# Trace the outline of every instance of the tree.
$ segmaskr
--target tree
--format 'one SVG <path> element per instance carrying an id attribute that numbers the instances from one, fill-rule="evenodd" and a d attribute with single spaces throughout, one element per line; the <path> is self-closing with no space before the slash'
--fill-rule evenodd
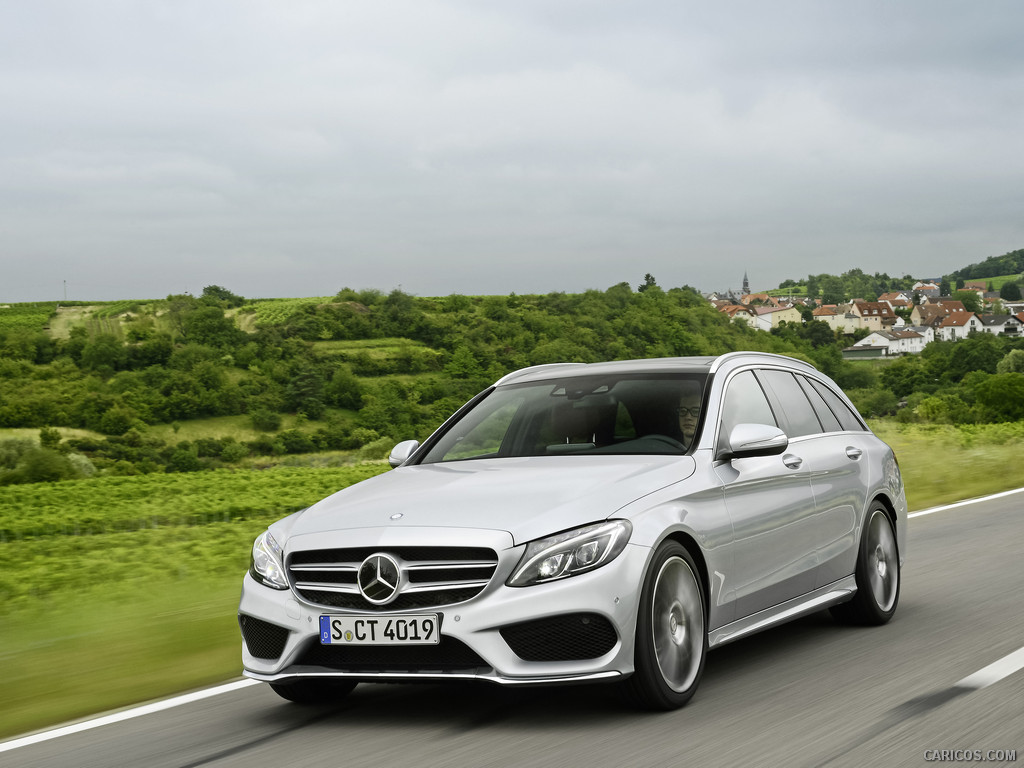
<path id="1" fill-rule="evenodd" d="M 974 393 L 977 403 L 985 410 L 988 417 L 997 421 L 1016 421 L 1024 419 L 1024 374 L 1013 372 L 995 374 L 986 378 L 975 388 Z"/>
<path id="2" fill-rule="evenodd" d="M 952 299 L 961 301 L 967 311 L 977 313 L 981 312 L 982 306 L 981 300 L 975 291 L 958 290 L 954 293 Z"/>
<path id="3" fill-rule="evenodd" d="M 1008 373 L 1013 372 L 1020 373 L 1024 373 L 1024 349 L 1014 349 L 1009 352 L 997 365 L 996 369 L 997 373 Z"/>
<path id="4" fill-rule="evenodd" d="M 81 353 L 81 368 L 98 371 L 108 375 L 124 367 L 127 359 L 127 352 L 122 342 L 117 337 L 107 334 L 98 334 L 85 343 Z"/>
<path id="5" fill-rule="evenodd" d="M 186 339 L 190 342 L 219 347 L 226 347 L 238 344 L 243 337 L 241 332 L 237 327 L 232 319 L 225 317 L 223 309 L 218 306 L 205 306 L 186 313 L 182 318 L 182 328 Z"/>
<path id="6" fill-rule="evenodd" d="M 209 304 L 213 304 L 225 307 L 237 307 L 242 306 L 245 302 L 244 298 L 232 293 L 224 287 L 213 285 L 204 287 L 204 288 L 199 300 L 203 303 Z"/>
<path id="7" fill-rule="evenodd" d="M 298 413 L 303 413 L 311 419 L 319 419 L 323 414 L 326 408 L 324 400 L 325 381 L 322 372 L 312 365 L 300 363 L 292 367 L 285 389 L 286 407 Z"/>
<path id="8" fill-rule="evenodd" d="M 470 379 L 482 376 L 482 371 L 472 351 L 467 346 L 459 346 L 453 353 L 444 370 L 447 375 L 453 378 L 460 379 Z"/>
<path id="9" fill-rule="evenodd" d="M 57 429 L 50 427 L 44 427 L 40 429 L 39 438 L 41 447 L 52 450 L 58 450 L 62 438 L 61 433 Z"/>
<path id="10" fill-rule="evenodd" d="M 657 287 L 656 281 L 654 277 L 651 273 L 646 273 L 645 275 L 643 284 L 639 285 L 637 289 L 638 292 L 643 292 L 653 287 Z"/>
<path id="11" fill-rule="evenodd" d="M 845 299 L 843 282 L 838 276 L 826 275 L 821 282 L 821 289 L 822 303 L 827 305 L 842 303 Z"/>
<path id="12" fill-rule="evenodd" d="M 1021 301 L 1022 296 L 1019 284 L 1015 282 L 1008 282 L 1003 285 L 1000 290 L 1000 298 L 1005 301 Z"/>
<path id="13" fill-rule="evenodd" d="M 250 418 L 253 428 L 258 431 L 265 432 L 274 432 L 280 429 L 282 421 L 280 414 L 275 413 L 264 407 L 260 407 L 253 410 L 250 414 Z"/>

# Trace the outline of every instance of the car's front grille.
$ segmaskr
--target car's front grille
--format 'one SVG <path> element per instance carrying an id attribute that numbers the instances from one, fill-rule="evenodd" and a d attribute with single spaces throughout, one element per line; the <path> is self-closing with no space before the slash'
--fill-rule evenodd
<path id="1" fill-rule="evenodd" d="M 468 646 L 453 637 L 442 636 L 440 643 L 435 645 L 397 646 L 375 646 L 323 645 L 313 641 L 296 659 L 295 664 L 322 667 L 337 671 L 376 673 L 396 672 L 401 673 L 446 673 L 476 670 L 491 670 L 490 666 Z"/>
<path id="2" fill-rule="evenodd" d="M 615 645 L 618 639 L 616 631 L 610 621 L 601 615 L 590 613 L 576 613 L 528 621 L 502 627 L 500 633 L 513 652 L 522 659 L 528 661 L 571 661 L 597 658 L 609 652 Z"/>
<path id="3" fill-rule="evenodd" d="M 246 647 L 253 657 L 263 659 L 275 659 L 279 658 L 284 649 L 289 631 L 285 628 L 270 623 L 244 614 L 239 614 L 239 624 Z"/>
<path id="4" fill-rule="evenodd" d="M 290 582 L 299 595 L 310 602 L 329 608 L 369 611 L 405 611 L 440 607 L 469 600 L 481 592 L 494 574 L 498 561 L 496 552 L 485 548 L 435 547 L 364 548 L 312 550 L 293 552 L 287 557 L 287 568 Z M 364 598 L 357 583 L 357 574 L 364 560 L 376 553 L 385 553 L 397 561 L 402 572 L 400 593 L 395 599 L 383 605 L 375 605 Z"/>

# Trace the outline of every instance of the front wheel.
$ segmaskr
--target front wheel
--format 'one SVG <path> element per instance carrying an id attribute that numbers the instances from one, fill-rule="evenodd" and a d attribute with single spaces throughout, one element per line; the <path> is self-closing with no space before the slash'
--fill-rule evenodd
<path id="1" fill-rule="evenodd" d="M 835 618 L 844 623 L 868 625 L 880 625 L 888 622 L 895 612 L 898 602 L 901 582 L 899 558 L 894 527 L 889 516 L 881 504 L 877 503 L 870 509 L 861 542 L 855 573 L 857 592 L 851 601 L 833 607 L 829 610 Z"/>
<path id="2" fill-rule="evenodd" d="M 356 687 L 357 683 L 349 680 L 337 679 L 299 678 L 293 681 L 268 683 L 274 692 L 283 698 L 301 705 L 316 706 L 327 706 L 338 703 L 342 700 Z"/>
<path id="3" fill-rule="evenodd" d="M 635 673 L 625 681 L 626 694 L 637 704 L 648 709 L 669 710 L 684 706 L 695 693 L 703 673 L 707 651 L 706 615 L 703 591 L 694 560 L 684 547 L 675 541 L 666 541 L 657 549 L 645 579 L 640 601 L 634 655 Z"/>

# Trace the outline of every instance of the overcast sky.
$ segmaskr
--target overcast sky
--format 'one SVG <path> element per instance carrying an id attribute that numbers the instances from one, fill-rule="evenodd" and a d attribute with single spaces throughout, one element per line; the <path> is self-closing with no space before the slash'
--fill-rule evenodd
<path id="1" fill-rule="evenodd" d="M 746 271 L 755 290 L 823 271 L 838 274 L 855 267 L 893 275 L 936 276 L 1024 245 L 1024 3 L 985 1 L 734 2 L 555 0 L 0 0 L 0 300 L 159 298 L 216 284 L 247 297 L 325 296 L 345 287 L 404 290 L 417 295 L 576 292 L 626 281 L 635 287 L 651 272 L 663 288 L 690 284 L 703 291 L 738 288 Z"/>

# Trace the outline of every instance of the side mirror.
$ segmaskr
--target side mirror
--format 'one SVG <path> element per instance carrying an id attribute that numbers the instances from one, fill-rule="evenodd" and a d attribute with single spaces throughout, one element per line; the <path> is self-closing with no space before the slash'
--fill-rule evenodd
<path id="1" fill-rule="evenodd" d="M 419 442 L 415 440 L 406 440 L 396 445 L 391 452 L 388 460 L 391 467 L 395 468 L 403 464 L 415 451 L 419 446 Z"/>
<path id="2" fill-rule="evenodd" d="M 788 438 L 784 432 L 776 427 L 760 424 L 738 424 L 731 431 L 728 438 L 728 447 L 719 455 L 718 459 L 730 459 L 776 455 L 785 451 L 788 446 Z"/>

